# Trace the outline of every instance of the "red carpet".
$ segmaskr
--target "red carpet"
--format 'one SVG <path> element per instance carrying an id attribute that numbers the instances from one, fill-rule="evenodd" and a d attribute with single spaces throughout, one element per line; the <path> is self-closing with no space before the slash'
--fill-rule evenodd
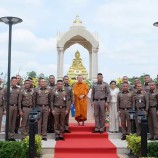
<path id="1" fill-rule="evenodd" d="M 55 149 L 55 153 L 54 158 L 119 158 L 116 153 L 116 147 L 112 144 L 108 138 L 108 134 L 106 132 L 102 134 L 96 133 L 92 134 L 94 133 L 90 132 L 94 129 L 94 125 L 92 124 L 85 124 L 85 126 L 79 126 L 76 124 L 71 124 L 70 127 L 71 132 L 70 134 L 66 134 L 64 135 L 65 139 L 65 141 L 58 141 L 56 144 Z"/>

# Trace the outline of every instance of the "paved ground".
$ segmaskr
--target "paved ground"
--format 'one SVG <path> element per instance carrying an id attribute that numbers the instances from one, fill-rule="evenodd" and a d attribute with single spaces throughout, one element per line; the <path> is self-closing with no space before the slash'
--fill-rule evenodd
<path id="1" fill-rule="evenodd" d="M 54 154 L 46 154 L 41 157 L 43 158 L 53 158 L 54 156 Z M 127 155 L 123 155 L 119 154 L 118 156 L 121 158 L 128 158 L 128 156 Z"/>

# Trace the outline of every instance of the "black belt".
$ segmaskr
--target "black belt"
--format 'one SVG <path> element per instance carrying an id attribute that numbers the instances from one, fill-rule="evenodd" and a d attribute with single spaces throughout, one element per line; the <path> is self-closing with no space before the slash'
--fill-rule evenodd
<path id="1" fill-rule="evenodd" d="M 28 108 L 32 108 L 32 106 L 24 106 L 22 107 Z"/>
<path id="2" fill-rule="evenodd" d="M 0 105 L 1 108 L 3 105 Z"/>
<path id="3" fill-rule="evenodd" d="M 130 108 L 119 108 L 122 110 L 128 110 L 132 108 Z"/>
<path id="4" fill-rule="evenodd" d="M 149 106 L 149 108 L 156 108 L 158 106 Z"/>
<path id="5" fill-rule="evenodd" d="M 135 108 L 138 110 L 145 110 L 145 107 L 141 107 L 143 108 Z"/>
<path id="6" fill-rule="evenodd" d="M 17 106 L 17 104 L 10 104 L 10 106 Z"/>
<path id="7" fill-rule="evenodd" d="M 37 106 L 44 107 L 48 106 L 48 104 L 42 104 L 44 105 L 39 105 Z"/>
<path id="8" fill-rule="evenodd" d="M 62 108 L 66 108 L 66 106 L 52 106 L 54 107 L 62 109 Z"/>
<path id="9" fill-rule="evenodd" d="M 94 99 L 94 101 L 101 101 L 106 99 L 104 98 L 102 99 Z"/>

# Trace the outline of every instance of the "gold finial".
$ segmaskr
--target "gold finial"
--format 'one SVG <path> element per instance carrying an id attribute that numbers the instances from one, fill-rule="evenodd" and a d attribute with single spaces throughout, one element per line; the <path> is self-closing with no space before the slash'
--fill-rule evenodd
<path id="1" fill-rule="evenodd" d="M 76 59 L 80 59 L 80 52 L 77 50 L 75 54 Z"/>
<path id="2" fill-rule="evenodd" d="M 79 17 L 78 14 L 73 22 L 74 23 L 82 23 L 82 22 Z"/>

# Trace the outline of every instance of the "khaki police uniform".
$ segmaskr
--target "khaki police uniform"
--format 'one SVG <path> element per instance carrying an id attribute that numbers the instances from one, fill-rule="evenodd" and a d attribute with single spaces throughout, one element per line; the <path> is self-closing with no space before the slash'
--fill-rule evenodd
<path id="1" fill-rule="evenodd" d="M 21 111 L 23 112 L 21 126 L 21 130 L 22 138 L 24 138 L 28 135 L 29 129 L 29 114 L 32 110 L 32 108 L 33 108 L 35 104 L 34 96 L 33 92 L 34 94 L 34 90 L 32 89 L 25 89 L 25 88 L 21 90 L 19 94 L 19 98 L 18 102 L 19 106 L 19 110 L 21 113 Z"/>
<path id="2" fill-rule="evenodd" d="M 1 131 L 2 119 L 3 113 L 5 109 L 5 105 L 4 96 L 4 91 L 0 86 L 0 133 Z"/>
<path id="3" fill-rule="evenodd" d="M 15 126 L 15 133 L 18 133 L 18 130 L 20 125 L 21 117 L 19 113 L 19 109 L 18 109 L 16 121 Z M 24 84 L 23 86 L 22 83 L 18 83 L 17 86 L 20 90 L 24 88 Z"/>
<path id="4" fill-rule="evenodd" d="M 153 138 L 158 139 L 158 116 L 156 112 L 158 111 L 158 91 L 156 90 L 152 91 L 150 90 L 148 94 L 149 94 L 149 106 L 148 119 L 149 131 L 152 139 Z"/>
<path id="5" fill-rule="evenodd" d="M 133 107 L 135 108 L 136 112 L 135 122 L 136 124 L 136 129 L 137 135 L 140 135 L 141 133 L 140 126 L 138 122 L 138 114 L 140 111 L 144 111 L 145 112 L 146 110 L 146 114 L 148 112 L 149 104 L 149 97 L 147 93 L 142 91 L 140 93 L 139 91 L 135 93 L 134 96 Z"/>
<path id="6" fill-rule="evenodd" d="M 38 133 L 43 136 L 41 137 L 45 139 L 47 138 L 47 126 L 49 111 L 51 104 L 51 92 L 50 88 L 46 87 L 45 88 L 39 87 L 37 88 L 35 88 L 34 92 L 35 102 L 35 106 L 39 107 L 41 111 L 41 117 L 39 121 L 38 122 Z"/>
<path id="7" fill-rule="evenodd" d="M 53 133 L 54 131 L 54 117 L 52 113 L 52 111 L 50 111 L 48 117 L 47 131 L 50 133 Z M 52 94 L 53 89 L 54 90 L 56 86 L 55 84 L 50 84 L 49 83 L 48 88 L 50 88 Z"/>
<path id="8" fill-rule="evenodd" d="M 105 127 L 106 116 L 105 109 L 105 105 L 106 101 L 108 104 L 110 100 L 110 92 L 109 85 L 105 82 L 100 83 L 96 82 L 97 83 L 94 83 L 92 87 L 91 98 L 92 99 L 91 102 L 94 103 L 94 109 L 95 125 L 95 131 L 99 131 L 103 132 Z"/>
<path id="9" fill-rule="evenodd" d="M 137 89 L 136 85 L 133 85 L 132 87 L 132 91 L 135 93 L 137 93 Z"/>
<path id="10" fill-rule="evenodd" d="M 14 129 L 15 131 L 16 120 L 18 112 L 18 99 L 20 91 L 20 90 L 21 89 L 16 86 L 13 87 L 12 85 L 10 88 L 10 101 L 9 116 L 9 125 L 8 138 L 10 139 L 14 139 L 14 133 L 15 135 Z M 7 100 L 7 89 L 5 89 L 5 100 Z"/>
<path id="11" fill-rule="evenodd" d="M 132 84 L 131 86 L 128 82 L 127 85 L 128 83 L 128 89 L 129 91 L 133 91 L 134 90 Z M 124 91 L 123 90 L 123 84 L 121 84 L 119 88 L 120 92 Z"/>
<path id="12" fill-rule="evenodd" d="M 143 90 L 147 93 L 149 93 L 150 89 L 150 87 L 148 83 L 145 83 L 143 87 Z"/>
<path id="13" fill-rule="evenodd" d="M 131 131 L 131 126 L 129 114 L 129 108 L 130 110 L 133 106 L 133 92 L 128 90 L 127 92 L 119 92 L 117 100 L 117 107 L 119 112 L 120 110 L 121 116 L 121 127 L 123 136 L 125 136 L 125 135 L 130 133 Z M 127 123 L 127 128 L 126 125 L 126 121 Z"/>
<path id="14" fill-rule="evenodd" d="M 64 84 L 64 88 L 67 96 L 67 103 L 69 108 L 68 109 L 68 113 L 65 117 L 65 130 L 68 130 L 69 126 L 69 115 L 71 107 L 73 103 L 73 91 L 71 87 L 71 86 L 68 85 L 70 84 Z"/>
<path id="15" fill-rule="evenodd" d="M 59 138 L 59 137 L 63 138 L 64 127 L 66 112 L 66 110 L 70 109 L 69 108 L 67 102 L 67 96 L 65 95 L 65 91 L 62 89 L 60 89 L 60 90 L 56 88 L 52 93 L 51 98 L 51 105 L 52 109 L 54 112 L 54 117 L 55 125 L 54 123 L 55 134 L 55 138 Z"/>

